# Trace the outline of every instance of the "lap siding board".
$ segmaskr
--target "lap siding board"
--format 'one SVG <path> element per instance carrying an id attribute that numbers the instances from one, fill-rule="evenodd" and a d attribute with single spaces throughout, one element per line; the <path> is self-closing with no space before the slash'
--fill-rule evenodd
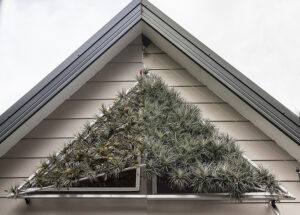
<path id="1" fill-rule="evenodd" d="M 120 89 L 126 89 L 134 84 L 135 76 L 139 74 L 139 70 L 144 64 L 151 72 L 161 76 L 170 87 L 175 87 L 188 102 L 196 103 L 202 111 L 203 116 L 212 121 L 220 130 L 228 133 L 238 139 L 238 143 L 249 158 L 270 168 L 287 189 L 300 190 L 299 179 L 294 171 L 299 164 L 273 141 L 234 110 L 225 102 L 186 72 L 183 68 L 153 44 L 149 46 L 142 59 L 142 46 L 137 39 L 115 58 L 70 98 L 44 120 L 4 156 L 0 160 L 0 200 L 1 214 L 22 214 L 25 210 L 32 214 L 66 214 L 64 213 L 81 214 L 87 212 L 91 214 L 97 214 L 101 211 L 112 214 L 124 214 L 124 210 L 131 214 L 183 214 L 187 210 L 194 214 L 230 214 L 235 213 L 252 214 L 253 209 L 259 214 L 272 214 L 268 205 L 263 203 L 251 204 L 209 204 L 189 202 L 161 202 L 155 201 L 147 203 L 141 200 L 134 203 L 129 200 L 70 200 L 36 200 L 28 209 L 22 200 L 5 199 L 6 193 L 2 191 L 13 184 L 20 182 L 30 175 L 40 163 L 41 159 L 58 150 L 77 132 L 85 122 L 92 120 L 102 104 L 110 105 Z M 291 191 L 298 198 L 294 202 L 277 204 L 283 214 L 297 214 L 300 209 L 300 193 Z"/>

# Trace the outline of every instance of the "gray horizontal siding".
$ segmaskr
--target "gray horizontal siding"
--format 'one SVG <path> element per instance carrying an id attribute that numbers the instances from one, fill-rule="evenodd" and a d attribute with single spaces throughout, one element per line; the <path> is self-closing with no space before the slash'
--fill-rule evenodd
<path id="1" fill-rule="evenodd" d="M 136 76 L 139 75 L 139 72 L 141 68 L 143 68 L 142 62 L 134 63 L 126 63 L 114 62 L 116 63 L 110 62 L 112 63 L 107 64 L 104 68 L 91 79 L 89 80 L 93 82 L 98 81 L 104 82 L 102 81 L 134 81 L 136 80 Z"/>
<path id="2" fill-rule="evenodd" d="M 28 208 L 22 200 L 10 200 L 3 198 L 6 194 L 3 190 L 23 180 L 31 174 L 45 157 L 61 149 L 82 127 L 85 122 L 92 120 L 99 111 L 101 104 L 110 105 L 119 90 L 131 87 L 134 83 L 135 77 L 139 72 L 143 61 L 151 72 L 162 77 L 169 86 L 174 86 L 188 102 L 194 103 L 201 109 L 203 117 L 213 122 L 221 132 L 228 133 L 236 139 L 241 148 L 249 158 L 269 168 L 277 177 L 283 185 L 297 197 L 296 202 L 300 202 L 299 179 L 294 169 L 300 165 L 273 141 L 233 109 L 229 105 L 191 76 L 180 66 L 152 44 L 146 56 L 142 59 L 135 54 L 131 54 L 131 60 L 125 57 L 130 55 L 124 54 L 119 55 L 118 62 L 111 62 L 82 88 L 63 104 L 5 155 L 0 161 L 0 200 L 1 214 L 97 214 L 186 214 L 187 210 L 191 214 L 253 214 L 253 210 L 257 214 L 272 214 L 268 205 L 263 203 L 229 204 L 195 202 L 161 201 L 151 201 L 123 200 L 74 199 L 62 200 L 53 199 L 49 200 L 34 200 Z M 300 209 L 299 204 L 289 202 L 277 204 L 283 214 L 297 214 Z M 136 50 L 135 48 L 127 48 L 125 52 Z M 130 45 L 137 47 L 141 44 L 137 43 Z M 120 55 L 124 57 L 122 61 Z M 125 61 L 129 61 L 128 65 Z"/>

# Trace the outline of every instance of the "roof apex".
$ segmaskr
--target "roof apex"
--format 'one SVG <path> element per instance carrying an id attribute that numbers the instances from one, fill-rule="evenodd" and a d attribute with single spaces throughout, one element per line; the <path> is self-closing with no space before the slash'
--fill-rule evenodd
<path id="1" fill-rule="evenodd" d="M 4 154 L 8 149 L 2 149 L 3 143 L 9 138 L 31 118 L 37 113 L 80 75 L 84 72 L 86 68 L 99 58 L 124 36 L 135 26 L 141 21 L 148 26 L 165 39 L 188 58 L 204 70 L 219 83 L 244 102 L 291 140 L 299 146 L 300 144 L 300 125 L 299 118 L 293 113 L 219 56 L 159 10 L 147 0 L 133 0 L 118 14 L 85 43 L 40 82 L 4 113 L 0 117 L 0 155 Z M 6 143 L 9 145 L 13 145 L 22 138 L 21 135 L 17 138 L 13 138 L 13 143 Z"/>

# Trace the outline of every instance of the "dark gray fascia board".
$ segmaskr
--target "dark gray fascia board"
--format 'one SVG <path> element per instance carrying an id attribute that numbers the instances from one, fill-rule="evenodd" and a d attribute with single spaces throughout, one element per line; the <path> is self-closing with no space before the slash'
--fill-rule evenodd
<path id="1" fill-rule="evenodd" d="M 141 4 L 139 0 L 134 0 L 130 3 L 110 21 L 87 41 L 40 82 L 27 93 L 5 112 L 0 117 L 0 143 L 1 143 L 53 98 L 77 77 L 90 65 L 103 54 L 124 35 L 140 21 L 141 21 Z"/>
<path id="2" fill-rule="evenodd" d="M 188 57 L 207 72 L 218 81 L 251 107 L 262 116 L 270 122 L 277 128 L 300 146 L 300 125 L 298 117 L 283 105 L 266 92 L 219 56 L 198 40 L 154 6 L 146 0 L 142 0 L 142 20 L 159 34 L 167 40 Z"/>
<path id="3" fill-rule="evenodd" d="M 298 117 L 254 83 L 185 30 L 146 0 L 140 1 L 134 0 L 126 7 L 68 58 L 4 113 L 0 117 L 0 143 L 1 143 L 48 102 L 79 75 L 93 62 L 114 44 L 120 38 L 137 23 L 142 20 L 171 43 L 178 49 L 197 64 L 204 69 L 213 77 L 250 106 L 299 145 L 300 145 L 300 130 Z M 126 31 L 122 34 L 117 32 L 124 32 L 124 28 Z"/>

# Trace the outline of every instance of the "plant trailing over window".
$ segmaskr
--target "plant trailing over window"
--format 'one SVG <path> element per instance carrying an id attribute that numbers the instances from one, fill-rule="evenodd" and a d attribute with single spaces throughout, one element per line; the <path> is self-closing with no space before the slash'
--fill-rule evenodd
<path id="1" fill-rule="evenodd" d="M 43 188 L 47 187 L 66 188 L 77 186 L 84 181 L 96 182 L 101 177 L 104 181 L 110 178 L 117 178 L 121 172 L 131 170 L 139 166 L 138 157 L 141 157 L 141 165 L 146 165 L 146 172 L 149 179 L 155 174 L 169 185 L 172 190 L 180 192 L 189 191 L 196 193 L 229 193 L 233 199 L 241 199 L 243 193 L 267 191 L 272 192 L 279 192 L 279 186 L 272 175 L 265 169 L 261 167 L 257 169 L 244 159 L 240 150 L 232 138 L 226 135 L 219 133 L 213 124 L 202 118 L 200 111 L 196 106 L 186 103 L 175 90 L 168 88 L 161 79 L 153 75 L 147 76 L 138 77 L 138 83 L 127 93 L 121 91 L 111 108 L 102 107 L 102 113 L 93 124 L 87 124 L 84 130 L 75 137 L 59 154 L 50 156 L 47 162 L 43 162 L 40 168 L 32 179 L 27 181 L 20 191 L 16 187 L 12 191 L 16 196 L 30 188 Z"/>

